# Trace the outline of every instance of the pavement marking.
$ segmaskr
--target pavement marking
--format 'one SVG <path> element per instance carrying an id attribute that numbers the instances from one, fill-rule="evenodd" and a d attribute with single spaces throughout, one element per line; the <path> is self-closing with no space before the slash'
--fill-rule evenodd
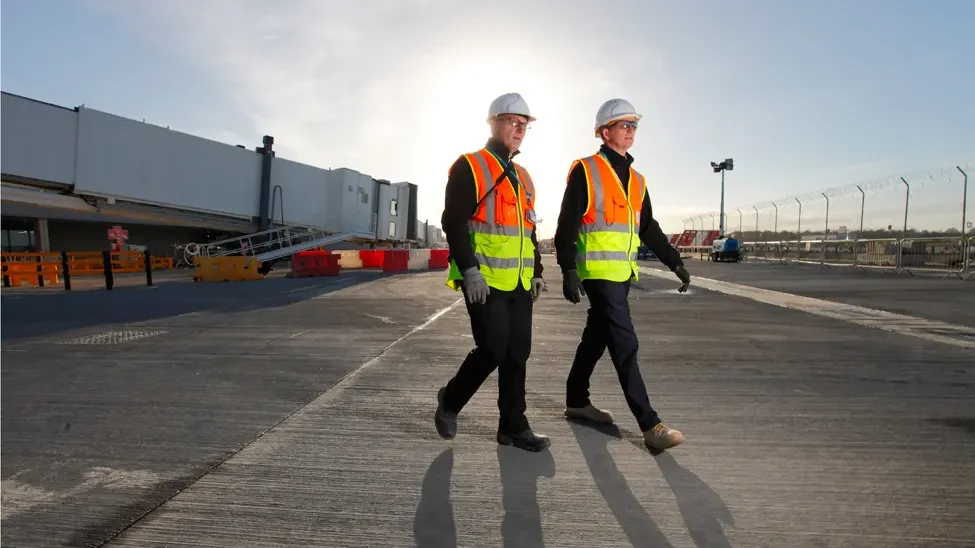
<path id="1" fill-rule="evenodd" d="M 396 323 L 391 317 L 368 314 L 366 316 L 371 318 L 376 319 L 386 324 L 395 325 Z"/>
<path id="2" fill-rule="evenodd" d="M 963 326 L 826 300 L 802 296 L 707 278 L 692 277 L 691 284 L 706 289 L 781 307 L 798 310 L 824 317 L 841 320 L 860 325 L 912 336 L 931 341 L 967 349 L 975 349 L 975 329 Z M 673 280 L 673 274 L 659 269 L 640 266 L 640 272 L 662 278 Z"/>
<path id="3" fill-rule="evenodd" d="M 3 504 L 0 508 L 0 520 L 4 520 L 24 512 L 36 506 L 75 496 L 96 488 L 121 489 L 142 489 L 150 487 L 162 481 L 161 477 L 154 473 L 146 470 L 124 470 L 101 466 L 97 466 L 86 471 L 82 482 L 69 489 L 59 492 L 50 491 L 16 479 L 26 471 L 21 471 L 10 478 L 2 481 L 3 497 Z"/>
<path id="4" fill-rule="evenodd" d="M 335 397 L 343 392 L 363 371 L 379 362 L 389 350 L 416 333 L 428 327 L 438 319 L 464 301 L 462 297 L 428 317 L 425 321 L 383 348 L 377 355 L 347 374 L 317 397 L 308 403 L 298 408 L 259 434 L 255 438 L 248 442 L 239 450 L 209 468 L 187 484 L 178 492 L 146 511 L 127 525 L 107 538 L 104 543 L 109 542 L 137 524 L 181 493 L 184 493 L 201 479 L 225 463 L 238 457 L 239 455 L 259 451 L 261 446 L 267 443 L 263 438 L 270 432 L 293 417 L 302 414 L 312 408 L 328 405 Z M 34 498 L 43 497 L 45 493 L 35 493 Z M 9 486 L 4 485 L 5 492 Z"/>
<path id="5" fill-rule="evenodd" d="M 405 334 L 385 347 L 374 357 L 343 377 L 336 383 L 317 398 L 308 403 L 305 407 L 321 407 L 331 402 L 335 397 L 343 392 L 350 382 L 360 375 L 367 368 L 377 363 L 388 351 L 401 342 L 429 326 L 439 318 L 456 307 L 459 304 L 464 303 L 464 297 L 460 297 L 449 305 L 441 309 L 430 316 L 421 324 L 415 327 Z"/>
<path id="6" fill-rule="evenodd" d="M 330 284 L 317 287 L 324 289 L 332 289 L 329 292 L 311 297 L 313 300 L 326 299 L 330 298 L 334 295 L 340 293 L 340 290 L 352 287 L 352 283 L 356 281 L 350 278 L 342 278 Z M 364 287 L 382 280 L 385 278 L 375 278 L 364 282 L 360 282 L 356 287 Z"/>
<path id="7" fill-rule="evenodd" d="M 309 290 L 318 288 L 322 288 L 326 286 L 314 285 L 309 286 L 301 287 L 294 289 L 289 290 L 284 293 L 286 294 L 292 294 Z"/>
<path id="8" fill-rule="evenodd" d="M 314 283 L 309 285 L 288 290 L 283 293 L 286 295 L 317 289 L 334 289 L 341 288 L 353 281 L 355 281 L 348 277 L 346 278 L 333 278 L 325 281 L 325 283 Z"/>

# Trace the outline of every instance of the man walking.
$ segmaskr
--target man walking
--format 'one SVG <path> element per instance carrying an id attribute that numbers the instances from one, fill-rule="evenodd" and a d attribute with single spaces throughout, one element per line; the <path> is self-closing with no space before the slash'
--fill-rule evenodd
<path id="1" fill-rule="evenodd" d="M 490 374 L 497 368 L 499 390 L 498 405 L 500 417 L 497 438 L 498 443 L 536 452 L 550 447 L 550 438 L 533 433 L 525 414 L 526 363 L 531 351 L 532 308 L 544 285 L 535 229 L 535 189 L 527 170 L 513 162 L 533 118 L 524 99 L 518 93 L 509 93 L 496 98 L 489 107 L 488 120 L 492 135 L 483 149 L 460 156 L 450 168 L 445 194 L 445 208 L 441 221 L 450 251 L 450 268 L 446 285 L 464 293 L 475 345 L 451 380 L 439 390 L 435 424 L 439 434 L 448 439 L 455 437 L 457 416 Z"/>
<path id="2" fill-rule="evenodd" d="M 575 304 L 587 295 L 590 302 L 587 321 L 566 384 L 566 416 L 610 424 L 615 420 L 610 412 L 594 407 L 589 398 L 589 381 L 595 366 L 607 347 L 618 375 L 628 407 L 635 417 L 649 448 L 661 450 L 681 444 L 683 433 L 665 426 L 651 405 L 637 362 L 638 343 L 627 301 L 631 278 L 638 279 L 637 253 L 641 241 L 682 280 L 681 292 L 686 291 L 690 278 L 677 251 L 654 219 L 644 177 L 632 168 L 633 157 L 629 153 L 641 115 L 626 100 L 614 99 L 603 104 L 596 115 L 595 133 L 604 143 L 596 154 L 575 161 L 571 166 L 554 241 L 558 263 L 563 273 L 563 296 Z"/>

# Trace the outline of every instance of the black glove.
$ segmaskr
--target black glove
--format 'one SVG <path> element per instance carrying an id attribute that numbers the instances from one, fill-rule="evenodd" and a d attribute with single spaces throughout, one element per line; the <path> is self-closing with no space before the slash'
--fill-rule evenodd
<path id="1" fill-rule="evenodd" d="M 563 296 L 569 301 L 575 304 L 579 303 L 581 301 L 581 297 L 586 295 L 582 282 L 575 270 L 571 270 L 563 273 Z"/>
<path id="2" fill-rule="evenodd" d="M 683 264 L 677 267 L 674 271 L 677 276 L 682 282 L 682 286 L 677 290 L 681 293 L 686 292 L 690 283 L 691 279 L 690 275 L 687 271 Z"/>

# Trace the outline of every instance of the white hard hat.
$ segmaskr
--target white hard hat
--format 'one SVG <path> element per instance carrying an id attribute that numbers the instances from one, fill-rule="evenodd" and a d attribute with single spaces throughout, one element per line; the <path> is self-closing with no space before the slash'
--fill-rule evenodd
<path id="1" fill-rule="evenodd" d="M 638 121 L 643 117 L 636 112 L 632 104 L 625 100 L 617 98 L 605 102 L 599 109 L 596 115 L 594 133 L 599 138 L 599 130 L 612 122 L 627 119 Z"/>
<path id="2" fill-rule="evenodd" d="M 529 108 L 527 104 L 520 94 L 516 93 L 507 93 L 500 96 L 493 101 L 489 108 L 488 118 L 489 120 L 497 116 L 508 114 L 515 114 L 527 117 L 530 122 L 537 120 L 531 116 Z"/>

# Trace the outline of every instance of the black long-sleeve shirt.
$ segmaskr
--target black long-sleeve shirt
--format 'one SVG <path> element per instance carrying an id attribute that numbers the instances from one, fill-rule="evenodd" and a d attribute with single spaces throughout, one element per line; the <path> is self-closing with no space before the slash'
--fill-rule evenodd
<path id="1" fill-rule="evenodd" d="M 470 239 L 468 223 L 476 208 L 478 199 L 474 183 L 474 175 L 468 161 L 461 155 L 451 167 L 445 191 L 445 208 L 440 222 L 447 241 L 451 258 L 455 261 L 461 272 L 476 266 L 480 266 L 474 254 Z M 513 153 L 503 144 L 492 139 L 487 142 L 486 147 L 502 158 L 511 161 L 518 151 Z M 543 270 L 537 239 L 536 228 L 531 231 L 531 240 L 534 245 L 534 277 L 541 278 Z M 516 194 L 521 193 L 520 185 L 513 184 L 509 177 L 499 184 L 510 184 Z M 493 180 L 488 182 L 488 190 L 494 184 Z"/>
<path id="2" fill-rule="evenodd" d="M 570 174 L 563 199 L 554 241 L 558 263 L 563 273 L 576 269 L 577 238 L 582 218 L 589 206 L 586 175 L 581 163 L 575 166 Z M 668 236 L 664 234 L 653 215 L 649 193 L 645 193 L 643 199 L 639 238 L 661 261 L 673 271 L 683 264 L 680 254 L 669 242 Z M 634 159 L 628 152 L 624 157 L 604 144 L 600 150 L 607 158 L 623 184 L 624 192 L 629 193 L 629 168 Z"/>

